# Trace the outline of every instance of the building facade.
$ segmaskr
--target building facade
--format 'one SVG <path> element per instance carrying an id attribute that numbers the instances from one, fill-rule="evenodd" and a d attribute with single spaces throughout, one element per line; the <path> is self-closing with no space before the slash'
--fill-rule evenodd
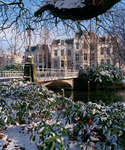
<path id="1" fill-rule="evenodd" d="M 50 65 L 51 61 L 50 62 L 51 57 L 50 59 L 51 56 L 48 45 L 44 44 L 38 44 L 35 46 L 31 46 L 31 54 L 33 58 L 34 62 L 34 63 L 36 66 L 36 68 L 49 68 L 52 66 Z M 28 58 L 29 52 L 29 47 L 26 47 L 25 52 L 25 63 L 26 61 L 27 56 Z"/>
<path id="2" fill-rule="evenodd" d="M 51 47 L 51 68 L 60 69 L 73 69 L 73 65 L 74 53 L 74 48 L 73 50 L 74 44 L 74 39 L 68 39 L 60 38 L 62 39 L 54 40 L 53 41 Z"/>
<path id="3" fill-rule="evenodd" d="M 0 58 L 0 68 L 2 68 L 7 65 L 13 64 L 17 63 L 15 64 L 22 64 L 22 57 L 21 56 L 9 53 L 4 53 L 0 54 L 1 55 Z"/>
<path id="4" fill-rule="evenodd" d="M 112 36 L 99 37 L 95 32 L 95 31 L 88 32 L 86 31 L 81 32 L 77 31 L 79 32 L 75 32 L 74 38 L 70 39 L 66 39 L 62 38 L 53 40 L 52 44 L 51 45 L 51 68 L 60 69 L 66 69 L 79 70 L 81 66 L 82 67 L 85 68 L 94 64 L 95 65 L 103 63 L 110 63 L 115 65 L 118 67 L 119 65 L 114 56 L 114 47 L 115 47 L 114 43 L 114 38 L 110 37 Z M 115 40 L 119 40 L 117 39 L 119 38 L 115 39 Z"/>

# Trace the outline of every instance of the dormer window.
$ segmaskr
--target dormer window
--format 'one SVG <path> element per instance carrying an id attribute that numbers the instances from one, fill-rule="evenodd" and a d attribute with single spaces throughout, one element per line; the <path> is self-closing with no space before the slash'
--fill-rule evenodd
<path id="1" fill-rule="evenodd" d="M 61 45 L 64 45 L 64 42 L 66 41 L 62 40 L 61 41 Z"/>

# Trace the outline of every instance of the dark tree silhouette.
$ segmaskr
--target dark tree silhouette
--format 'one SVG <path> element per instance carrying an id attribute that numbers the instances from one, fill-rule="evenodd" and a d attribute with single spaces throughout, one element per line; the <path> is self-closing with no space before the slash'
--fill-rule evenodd
<path id="1" fill-rule="evenodd" d="M 51 1 L 46 1 L 46 3 L 39 9 L 34 13 L 35 17 L 41 17 L 45 11 L 50 11 L 48 12 L 54 16 L 54 17 L 58 17 L 63 20 L 64 19 L 69 19 L 73 21 L 80 20 L 87 20 L 97 16 L 104 13 L 121 0 L 79 0 L 71 1 L 72 6 L 68 7 L 67 4 L 69 4 L 69 1 L 67 0 L 57 1 L 59 0 L 55 0 Z"/>

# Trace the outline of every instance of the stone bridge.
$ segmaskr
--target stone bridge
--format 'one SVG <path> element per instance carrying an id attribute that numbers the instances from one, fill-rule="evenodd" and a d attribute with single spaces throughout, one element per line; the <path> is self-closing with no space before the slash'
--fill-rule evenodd
<path id="1" fill-rule="evenodd" d="M 59 69 L 50 69 L 44 70 L 46 69 L 42 70 L 43 69 L 39 70 L 41 69 L 37 70 L 37 77 L 38 83 L 43 85 L 47 87 L 49 89 L 70 89 L 70 90 L 74 89 L 74 79 L 78 77 L 78 71 L 65 70 Z"/>
<path id="2" fill-rule="evenodd" d="M 38 81 L 38 83 L 42 85 L 47 87 L 47 88 L 52 90 L 57 89 L 61 90 L 59 89 L 73 90 L 74 88 L 74 79 L 73 78 L 71 79 L 62 79 L 50 81 L 44 81 L 42 82 Z"/>

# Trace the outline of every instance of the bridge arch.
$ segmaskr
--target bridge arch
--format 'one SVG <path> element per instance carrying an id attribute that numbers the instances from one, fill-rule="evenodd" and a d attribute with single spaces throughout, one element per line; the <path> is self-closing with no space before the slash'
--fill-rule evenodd
<path id="1" fill-rule="evenodd" d="M 63 89 L 68 90 L 72 90 L 74 87 L 73 79 L 66 79 L 68 80 L 64 79 L 66 80 L 59 80 L 49 81 L 43 82 L 39 82 L 39 84 L 43 84 L 42 85 L 47 87 L 47 88 L 52 90 L 59 89 L 59 90 L 63 88 Z"/>

